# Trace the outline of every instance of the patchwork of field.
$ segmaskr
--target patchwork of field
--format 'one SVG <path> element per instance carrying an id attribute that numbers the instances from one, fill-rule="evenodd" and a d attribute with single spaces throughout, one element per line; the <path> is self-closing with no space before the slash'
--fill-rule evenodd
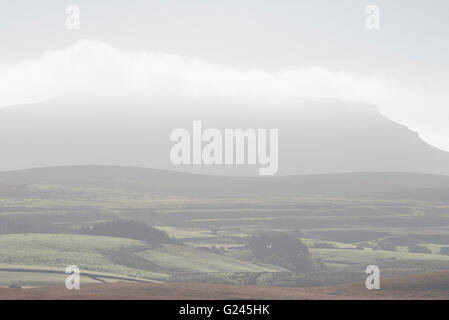
<path id="1" fill-rule="evenodd" d="M 204 282 L 229 284 L 301 287 L 306 286 L 328 286 L 361 281 L 366 278 L 365 267 L 375 264 L 381 268 L 382 277 L 394 277 L 420 273 L 449 270 L 449 203 L 449 178 L 437 176 L 404 174 L 374 174 L 291 177 L 263 180 L 223 178 L 148 171 L 144 169 L 108 168 L 75 168 L 39 169 L 15 173 L 0 174 L 0 286 L 34 287 L 48 285 L 63 285 L 66 276 L 64 272 L 67 265 L 76 265 L 81 269 L 82 283 L 125 282 Z M 252 239 L 267 234 L 283 234 L 306 245 L 309 264 L 303 264 L 280 251 L 263 258 L 257 256 L 250 244 Z M 129 234 L 90 234 L 91 227 L 105 222 L 127 220 L 151 226 L 168 235 L 170 242 L 136 238 Z"/>
<path id="2" fill-rule="evenodd" d="M 258 272 L 279 272 L 287 270 L 280 267 L 248 262 L 182 245 L 168 245 L 152 246 L 140 241 L 129 239 L 109 237 L 71 234 L 15 234 L 11 235 L 0 235 L 0 286 L 14 285 L 23 287 L 65 283 L 66 276 L 65 268 L 70 265 L 76 265 L 81 271 L 82 281 L 93 282 L 128 281 L 139 282 L 154 282 L 167 281 L 172 274 L 181 273 L 209 273 Z"/>

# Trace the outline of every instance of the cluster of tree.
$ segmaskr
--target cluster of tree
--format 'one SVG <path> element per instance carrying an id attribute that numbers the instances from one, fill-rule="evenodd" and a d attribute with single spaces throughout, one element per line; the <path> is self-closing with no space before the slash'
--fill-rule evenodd
<path id="1" fill-rule="evenodd" d="M 118 220 L 112 221 L 101 222 L 86 226 L 82 226 L 80 230 L 82 234 L 103 236 L 127 238 L 144 241 L 151 244 L 166 243 L 171 243 L 172 239 L 165 232 L 152 227 L 141 221 L 131 220 Z"/>
<path id="2" fill-rule="evenodd" d="M 334 244 L 325 242 L 317 242 L 313 244 L 312 248 L 316 248 L 329 249 L 333 249 L 337 247 Z"/>
<path id="3" fill-rule="evenodd" d="M 384 242 L 379 244 L 379 248 L 382 250 L 391 251 L 396 251 L 397 247 L 392 243 L 388 242 Z"/>
<path id="4" fill-rule="evenodd" d="M 445 255 L 449 255 L 449 247 L 442 247 L 440 250 L 440 254 Z"/>
<path id="5" fill-rule="evenodd" d="M 423 253 L 428 254 L 432 253 L 431 250 L 426 247 L 421 246 L 414 244 L 410 244 L 412 245 L 408 245 L 408 251 L 412 253 Z"/>
<path id="6" fill-rule="evenodd" d="M 166 233 L 150 226 L 141 221 L 129 220 L 122 220 L 101 222 L 90 225 L 84 225 L 79 229 L 75 227 L 63 226 L 52 224 L 48 221 L 41 221 L 30 216 L 25 217 L 16 215 L 18 216 L 0 216 L 0 234 L 14 234 L 37 233 L 65 233 L 95 235 L 117 237 L 139 240 L 154 244 L 159 243 L 172 243 L 173 241 Z"/>
<path id="7" fill-rule="evenodd" d="M 284 233 L 275 233 L 271 234 L 263 234 L 258 236 L 254 236 L 250 238 L 248 246 L 252 252 L 255 258 L 266 263 L 277 265 L 283 267 L 300 272 L 309 272 L 315 269 L 313 261 L 306 245 L 299 239 Z"/>

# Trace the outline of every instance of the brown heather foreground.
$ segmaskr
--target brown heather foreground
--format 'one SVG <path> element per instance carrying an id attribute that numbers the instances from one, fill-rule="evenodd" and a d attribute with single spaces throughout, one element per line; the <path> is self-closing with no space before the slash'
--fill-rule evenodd
<path id="1" fill-rule="evenodd" d="M 291 287 L 247 286 L 199 283 L 136 283 L 124 282 L 82 285 L 81 290 L 68 290 L 64 287 L 43 287 L 23 289 L 0 288 L 0 299 L 85 299 L 89 300 L 99 299 L 103 300 L 112 299 L 148 299 L 165 300 L 190 299 L 194 300 L 207 299 L 247 299 L 274 300 L 278 299 L 293 300 L 316 299 L 332 300 L 339 299 L 444 299 L 449 300 L 449 270 L 444 272 L 428 273 L 413 275 L 397 278 L 390 278 L 381 280 L 381 290 L 367 290 L 363 283 L 357 283 L 318 287 L 303 287 L 299 288 Z"/>

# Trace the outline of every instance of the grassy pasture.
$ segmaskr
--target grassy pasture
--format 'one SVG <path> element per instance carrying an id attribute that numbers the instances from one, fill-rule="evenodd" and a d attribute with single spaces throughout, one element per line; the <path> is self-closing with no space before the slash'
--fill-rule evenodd
<path id="1" fill-rule="evenodd" d="M 193 177 L 143 169 L 90 168 L 84 176 L 79 175 L 87 169 L 80 167 L 34 170 L 0 175 L 0 216 L 25 221 L 32 226 L 34 222 L 64 228 L 61 233 L 37 234 L 0 234 L 0 265 L 13 268 L 25 268 L 63 271 L 67 265 L 74 264 L 103 281 L 115 281 L 100 275 L 113 275 L 145 280 L 170 281 L 175 273 L 178 280 L 179 274 L 240 273 L 274 273 L 271 284 L 278 285 L 276 278 L 286 270 L 278 266 L 256 263 L 249 249 L 244 247 L 251 236 L 264 232 L 285 232 L 299 238 L 308 246 L 315 261 L 327 267 L 329 279 L 340 279 L 338 273 L 363 273 L 365 267 L 371 264 L 379 265 L 385 272 L 405 273 L 449 269 L 449 257 L 438 254 L 442 246 L 449 246 L 449 203 L 447 194 L 449 179 L 429 176 L 370 174 L 332 176 L 288 177 L 272 181 L 251 179 L 236 180 L 198 176 Z M 117 219 L 135 219 L 156 227 L 178 241 L 176 245 L 152 245 L 139 241 L 121 238 L 67 234 L 83 225 Z M 23 286 L 41 283 L 60 282 L 64 275 L 57 274 L 8 272 L 0 271 L 0 285 L 6 286 L 16 282 Z M 399 237 L 431 249 L 431 254 L 408 253 L 407 244 L 398 245 L 395 251 L 371 250 Z M 441 191 L 428 198 L 417 197 L 415 189 L 427 185 L 432 188 L 441 187 Z M 322 243 L 333 246 L 329 249 L 314 247 Z M 357 187 L 345 184 L 346 180 L 357 182 Z M 304 279 L 313 274 L 294 275 Z M 84 277 L 86 282 L 95 281 L 92 277 Z M 286 279 L 278 283 L 288 284 L 290 280 Z M 387 184 L 391 179 L 398 184 Z M 200 275 L 194 280 L 203 281 Z"/>
<path id="2" fill-rule="evenodd" d="M 237 272 L 277 272 L 286 271 L 285 269 L 274 266 L 258 264 L 237 260 L 229 257 L 191 248 L 169 245 L 162 245 L 160 247 L 138 253 L 141 258 L 152 261 L 162 267 L 177 272 L 189 272 L 193 273 L 208 272 L 224 272 L 228 273 Z"/>

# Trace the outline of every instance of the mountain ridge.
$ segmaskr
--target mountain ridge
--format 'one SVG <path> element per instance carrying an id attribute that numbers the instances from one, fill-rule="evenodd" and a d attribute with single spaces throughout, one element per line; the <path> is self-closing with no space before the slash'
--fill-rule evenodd
<path id="1" fill-rule="evenodd" d="M 375 106 L 358 102 L 320 99 L 296 99 L 291 101 L 286 99 L 278 101 L 252 102 L 242 105 L 236 105 L 228 101 L 171 102 L 101 101 L 67 101 L 57 100 L 0 109 L 0 143 L 3 147 L 0 171 L 6 171 L 36 167 L 97 164 L 108 165 L 154 168 L 212 175 L 243 176 L 257 176 L 259 165 L 190 165 L 174 166 L 169 159 L 170 150 L 173 145 L 169 140 L 170 133 L 177 128 L 191 130 L 193 120 L 201 120 L 205 129 L 246 128 L 279 129 L 279 175 L 313 174 L 347 172 L 411 172 L 449 175 L 449 153 L 435 147 L 422 140 L 416 132 L 383 116 Z"/>

